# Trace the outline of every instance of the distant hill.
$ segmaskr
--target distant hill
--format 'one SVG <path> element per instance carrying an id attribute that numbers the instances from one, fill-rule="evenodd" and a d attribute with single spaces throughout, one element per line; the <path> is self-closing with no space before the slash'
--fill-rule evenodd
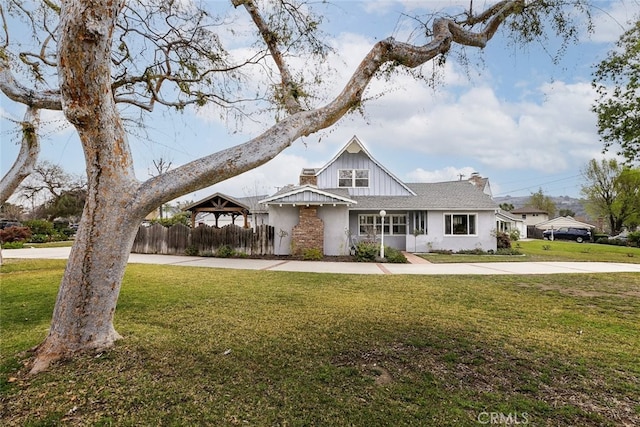
<path id="1" fill-rule="evenodd" d="M 577 214 L 575 216 L 580 218 L 591 219 L 584 208 L 583 203 L 583 199 L 574 198 L 567 196 L 549 196 L 555 204 L 557 211 L 564 209 L 568 209 L 573 211 Z M 515 209 L 524 207 L 530 197 L 528 196 L 515 197 L 509 196 L 504 196 L 502 197 L 493 197 L 497 204 L 508 203 L 512 204 Z"/>

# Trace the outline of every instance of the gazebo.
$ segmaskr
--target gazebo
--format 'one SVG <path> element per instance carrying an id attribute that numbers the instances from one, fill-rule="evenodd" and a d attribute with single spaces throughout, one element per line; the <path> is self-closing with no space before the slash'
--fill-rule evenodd
<path id="1" fill-rule="evenodd" d="M 231 216 L 233 225 L 235 223 L 235 219 L 242 215 L 244 219 L 243 228 L 249 228 L 248 217 L 250 210 L 248 206 L 229 196 L 220 193 L 216 193 L 186 207 L 182 210 L 191 212 L 191 226 L 195 228 L 196 216 L 200 213 L 212 213 L 215 218 L 215 226 L 218 227 L 218 221 L 221 216 L 226 215 Z"/>

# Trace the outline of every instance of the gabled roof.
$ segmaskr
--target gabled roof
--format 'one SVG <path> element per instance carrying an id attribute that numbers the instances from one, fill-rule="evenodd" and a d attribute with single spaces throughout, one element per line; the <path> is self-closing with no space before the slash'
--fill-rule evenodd
<path id="1" fill-rule="evenodd" d="M 522 218 L 512 215 L 512 213 L 501 209 L 500 208 L 496 214 L 497 217 L 501 219 L 505 219 L 509 221 L 516 222 L 525 222 Z"/>
<path id="2" fill-rule="evenodd" d="M 348 191 L 341 189 L 320 190 L 314 185 L 307 184 L 302 186 L 294 186 L 286 187 L 274 195 L 265 199 L 259 201 L 259 203 L 267 205 L 275 204 L 282 205 L 321 205 L 325 204 L 332 205 L 352 205 L 358 203 L 354 200 L 349 198 Z"/>
<path id="3" fill-rule="evenodd" d="M 363 152 L 370 160 L 386 173 L 401 186 L 405 188 L 410 193 L 414 194 L 414 192 L 403 182 L 373 157 L 358 138 L 354 135 L 348 143 L 326 164 L 322 167 L 314 171 L 316 176 L 320 174 L 338 159 L 344 152 L 353 153 Z"/>
<path id="4" fill-rule="evenodd" d="M 451 181 L 438 183 L 411 183 L 407 185 L 416 196 L 354 196 L 353 199 L 359 204 L 353 209 L 362 210 L 382 209 L 391 210 L 437 210 L 444 211 L 467 210 L 497 210 L 498 206 L 492 198 L 481 191 L 474 185 L 468 181 Z"/>
<path id="5" fill-rule="evenodd" d="M 198 209 L 199 210 L 205 209 L 210 210 L 224 210 L 229 208 L 250 210 L 249 206 L 230 196 L 217 192 L 212 195 L 206 197 L 183 208 L 183 211 L 194 210 Z"/>
<path id="6" fill-rule="evenodd" d="M 594 225 L 582 222 L 576 220 L 570 216 L 564 217 L 558 217 L 535 225 L 536 228 L 548 230 L 549 229 L 557 229 L 563 227 L 590 228 L 595 228 Z"/>
<path id="7" fill-rule="evenodd" d="M 548 214 L 548 212 L 534 207 L 523 207 L 521 208 L 515 209 L 510 212 L 513 214 L 520 214 L 537 213 Z"/>

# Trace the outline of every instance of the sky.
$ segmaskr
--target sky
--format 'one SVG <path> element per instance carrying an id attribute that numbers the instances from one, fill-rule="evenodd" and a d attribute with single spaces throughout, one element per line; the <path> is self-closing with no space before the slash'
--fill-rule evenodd
<path id="1" fill-rule="evenodd" d="M 489 179 L 494 196 L 527 196 L 541 189 L 545 195 L 578 197 L 585 182 L 581 173 L 589 160 L 603 158 L 602 147 L 596 128 L 596 115 L 590 111 L 596 95 L 591 85 L 593 67 L 604 58 L 632 19 L 640 12 L 638 0 L 596 1 L 594 12 L 595 32 L 580 34 L 580 42 L 570 47 L 556 64 L 552 59 L 554 40 L 518 48 L 510 44 L 505 32 L 499 31 L 484 50 L 467 49 L 471 65 L 467 68 L 451 57 L 439 74 L 437 84 L 431 85 L 400 73 L 389 81 L 375 80 L 368 91 L 364 114 L 351 114 L 329 129 L 300 140 L 262 167 L 180 198 L 182 202 L 199 200 L 217 192 L 239 197 L 271 194 L 287 184 L 296 184 L 302 167 L 322 167 L 355 135 L 362 141 L 374 158 L 404 182 L 439 182 L 467 178 L 474 172 Z M 321 89 L 328 98 L 336 94 L 359 62 L 377 40 L 392 36 L 401 41 L 409 36 L 406 15 L 440 9 L 468 7 L 469 1 L 447 0 L 408 1 L 336 1 L 324 10 L 326 40 L 337 52 L 327 59 L 331 83 Z M 188 109 L 183 113 L 156 112 L 151 117 L 144 132 L 134 131 L 129 135 L 138 179 L 146 179 L 154 172 L 153 161 L 162 158 L 174 167 L 256 136 L 269 125 L 269 120 L 245 123 L 238 129 L 222 121 L 217 113 L 206 108 L 196 111 Z M 76 134 L 58 112 L 42 112 L 42 159 L 58 164 L 71 173 L 82 174 L 84 169 L 82 151 Z M 18 151 L 16 121 L 22 118 L 25 110 L 0 94 L 1 174 L 7 173 Z M 474 8 L 478 10 L 493 1 L 474 0 Z M 238 49 L 243 49 L 241 37 L 236 43 Z M 425 73 L 435 69 L 428 63 Z"/>

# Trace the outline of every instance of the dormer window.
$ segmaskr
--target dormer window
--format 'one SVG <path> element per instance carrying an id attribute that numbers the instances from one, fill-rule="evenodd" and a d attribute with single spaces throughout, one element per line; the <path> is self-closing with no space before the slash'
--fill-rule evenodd
<path id="1" fill-rule="evenodd" d="M 369 170 L 365 169 L 340 169 L 339 172 L 338 182 L 338 186 L 342 188 L 365 187 L 369 187 Z"/>

